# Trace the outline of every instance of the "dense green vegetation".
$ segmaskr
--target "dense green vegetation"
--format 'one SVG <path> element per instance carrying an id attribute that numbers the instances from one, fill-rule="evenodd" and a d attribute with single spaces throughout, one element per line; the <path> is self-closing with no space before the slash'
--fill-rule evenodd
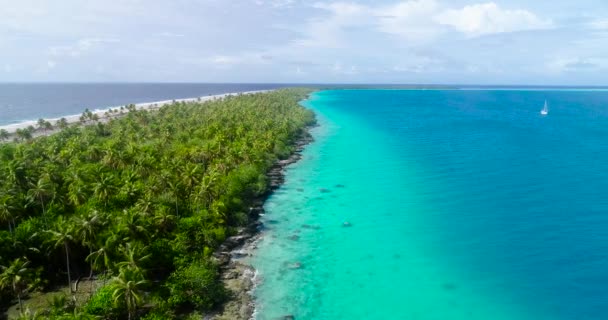
<path id="1" fill-rule="evenodd" d="M 3 307 L 18 303 L 35 290 L 49 290 L 64 285 L 75 295 L 77 290 L 77 279 L 96 279 L 96 290 L 90 290 L 88 302 L 80 303 L 72 296 L 50 301 L 47 310 L 40 311 L 46 319 L 98 318 L 127 318 L 166 319 L 196 311 L 212 310 L 227 297 L 210 254 L 238 227 L 248 222 L 248 209 L 252 202 L 267 192 L 268 184 L 265 174 L 275 161 L 291 154 L 295 142 L 314 121 L 314 115 L 297 104 L 309 93 L 303 89 L 286 89 L 268 93 L 238 96 L 202 103 L 177 103 L 152 111 L 138 111 L 130 107 L 125 115 L 104 123 L 91 118 L 88 126 L 65 126 L 56 134 L 32 139 L 24 135 L 21 142 L 0 144 L 0 298 Z M 35 317 L 24 313 L 23 318 Z"/>

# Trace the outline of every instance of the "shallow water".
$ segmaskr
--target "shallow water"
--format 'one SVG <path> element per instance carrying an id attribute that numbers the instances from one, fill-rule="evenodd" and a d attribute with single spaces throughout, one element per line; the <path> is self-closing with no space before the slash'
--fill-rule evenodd
<path id="1" fill-rule="evenodd" d="M 287 169 L 286 183 L 266 202 L 265 233 L 252 262 L 262 280 L 255 293 L 257 301 L 257 319 L 273 319 L 290 314 L 302 319 L 603 319 L 608 305 L 608 182 L 608 92 L 597 91 L 487 90 L 342 90 L 317 92 L 304 104 L 316 112 L 321 125 L 313 130 L 316 141 L 307 147 L 301 161 Z M 551 112 L 544 118 L 539 113 L 546 98 Z"/>

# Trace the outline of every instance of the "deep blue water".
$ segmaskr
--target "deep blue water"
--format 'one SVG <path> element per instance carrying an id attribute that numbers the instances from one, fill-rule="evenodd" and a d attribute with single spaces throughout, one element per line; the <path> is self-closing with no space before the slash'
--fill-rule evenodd
<path id="1" fill-rule="evenodd" d="M 321 126 L 313 130 L 316 141 L 306 149 L 303 160 L 288 169 L 286 183 L 266 203 L 267 214 L 262 220 L 268 228 L 252 262 L 259 271 L 261 282 L 256 292 L 259 319 L 274 319 L 291 313 L 299 319 L 606 319 L 608 302 L 608 91 L 510 90 L 335 90 L 316 93 L 304 104 L 316 112 Z M 547 117 L 539 113 L 546 98 L 551 110 Z M 352 227 L 341 226 L 347 220 Z"/>
<path id="2" fill-rule="evenodd" d="M 0 126 L 15 123 L 42 118 L 53 118 L 82 113 L 85 108 L 94 109 L 101 109 L 135 103 L 151 102 L 165 100 L 188 98 L 234 92 L 262 90 L 278 88 L 288 86 L 284 84 L 207 84 L 185 83 L 73 83 L 0 83 Z"/>

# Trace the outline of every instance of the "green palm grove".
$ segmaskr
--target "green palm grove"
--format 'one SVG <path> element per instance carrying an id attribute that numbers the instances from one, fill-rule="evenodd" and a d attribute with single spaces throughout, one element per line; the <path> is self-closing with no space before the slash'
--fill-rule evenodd
<path id="1" fill-rule="evenodd" d="M 313 113 L 297 104 L 310 92 L 304 89 L 284 89 L 266 93 L 235 96 L 203 103 L 176 103 L 151 111 L 136 110 L 132 105 L 124 109 L 124 115 L 104 122 L 94 118 L 87 120 L 86 126 L 62 124 L 58 133 L 33 139 L 20 132 L 20 141 L 0 143 L 0 308 L 22 303 L 33 290 L 46 291 L 67 286 L 72 296 L 49 303 L 49 307 L 31 314 L 21 308 L 24 318 L 44 317 L 54 319 L 98 318 L 107 319 L 166 319 L 183 317 L 193 311 L 204 312 L 218 307 L 227 298 L 211 255 L 222 242 L 248 221 L 248 210 L 253 202 L 268 192 L 266 173 L 277 159 L 283 159 L 292 153 L 296 141 L 315 120 Z M 85 302 L 77 302 L 74 296 L 78 291 L 78 281 L 95 279 L 95 290 L 86 293 L 91 297 Z M 54 129 L 41 120 L 39 124 L 45 130 Z"/>

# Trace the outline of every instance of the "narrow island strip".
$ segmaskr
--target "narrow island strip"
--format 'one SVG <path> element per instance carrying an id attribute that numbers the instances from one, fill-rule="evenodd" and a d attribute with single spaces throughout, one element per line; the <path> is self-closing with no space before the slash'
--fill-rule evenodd
<path id="1" fill-rule="evenodd" d="M 100 122 L 104 123 L 114 118 L 122 116 L 132 109 L 139 110 L 152 110 L 156 109 L 179 102 L 203 102 L 221 99 L 232 96 L 270 92 L 271 90 L 258 90 L 256 91 L 249 91 L 228 93 L 190 98 L 167 100 L 129 104 L 124 106 L 110 107 L 103 109 L 89 110 L 87 107 L 82 114 L 67 115 L 63 117 L 57 118 L 30 120 L 0 126 L 0 142 L 9 140 L 20 141 L 43 135 L 48 135 L 56 132 L 70 125 L 85 125 Z"/>
<path id="2" fill-rule="evenodd" d="M 231 261 L 231 251 L 251 238 L 257 230 L 257 218 L 268 195 L 282 183 L 284 166 L 297 160 L 299 151 L 311 140 L 307 129 L 316 123 L 314 113 L 298 104 L 312 91 L 297 88 L 223 97 L 206 101 L 171 102 L 152 109 L 130 107 L 122 116 L 88 119 L 81 125 L 69 125 L 43 135 L 0 144 L 0 226 L 0 305 L 9 319 L 42 317 L 50 319 L 83 318 L 116 319 L 178 319 L 212 317 L 219 319 L 244 319 L 251 316 L 251 300 L 243 299 L 244 292 L 230 286 L 234 274 L 245 270 Z"/>

